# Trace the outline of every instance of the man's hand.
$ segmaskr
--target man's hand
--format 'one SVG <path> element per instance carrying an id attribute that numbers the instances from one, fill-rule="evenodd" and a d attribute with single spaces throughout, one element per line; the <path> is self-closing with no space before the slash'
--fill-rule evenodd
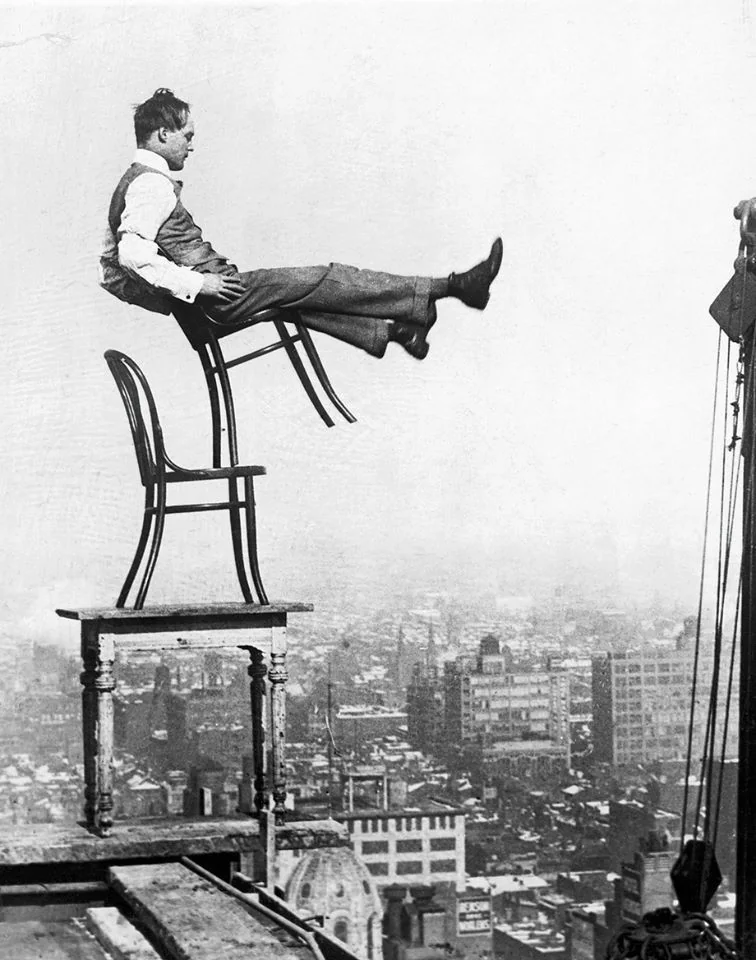
<path id="1" fill-rule="evenodd" d="M 230 302 L 236 299 L 245 292 L 245 287 L 238 276 L 227 276 L 219 274 L 205 273 L 203 279 L 199 295 L 223 302 Z"/>

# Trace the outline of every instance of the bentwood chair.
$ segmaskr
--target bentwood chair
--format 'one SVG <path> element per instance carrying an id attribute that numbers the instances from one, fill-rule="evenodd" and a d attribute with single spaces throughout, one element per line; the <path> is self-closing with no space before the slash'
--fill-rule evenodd
<path id="1" fill-rule="evenodd" d="M 335 424 L 313 384 L 297 345 L 301 343 L 304 353 L 326 397 L 347 422 L 354 423 L 356 419 L 336 393 L 327 375 L 309 331 L 295 309 L 271 309 L 256 313 L 243 322 L 234 324 L 222 324 L 212 319 L 199 305 L 175 302 L 171 311 L 189 342 L 198 355 L 204 372 L 210 401 L 213 443 L 213 467 L 221 467 L 221 438 L 223 428 L 227 433 L 229 452 L 229 466 L 238 463 L 237 439 L 232 392 L 228 371 L 232 368 L 280 349 L 284 349 L 308 397 L 326 426 L 330 427 Z M 226 360 L 219 342 L 223 337 L 266 321 L 271 322 L 276 329 L 279 339 L 267 345 L 238 357 Z"/>
<path id="2" fill-rule="evenodd" d="M 220 466 L 220 427 L 213 434 L 213 468 L 187 469 L 176 464 L 166 453 L 160 421 L 151 389 L 143 373 L 133 360 L 119 351 L 108 350 L 104 355 L 116 383 L 126 410 L 145 496 L 143 520 L 135 555 L 117 600 L 116 607 L 123 608 L 140 568 L 142 572 L 134 603 L 134 609 L 142 609 L 156 564 L 167 514 L 213 511 L 227 511 L 230 519 L 232 545 L 237 576 L 245 602 L 254 603 L 247 574 L 248 569 L 260 604 L 268 604 L 258 565 L 253 477 L 266 474 L 265 467 L 240 465 L 236 461 L 235 429 L 233 436 L 229 433 L 232 463 L 224 467 Z M 207 480 L 227 480 L 228 500 L 220 502 L 200 502 L 167 505 L 167 488 L 169 484 L 198 482 Z M 233 408 L 230 391 L 224 391 L 227 418 L 233 425 Z M 246 533 L 246 556 L 242 533 L 242 512 Z M 214 424 L 219 417 L 216 393 Z M 243 497 L 239 490 L 239 483 L 243 484 Z"/>

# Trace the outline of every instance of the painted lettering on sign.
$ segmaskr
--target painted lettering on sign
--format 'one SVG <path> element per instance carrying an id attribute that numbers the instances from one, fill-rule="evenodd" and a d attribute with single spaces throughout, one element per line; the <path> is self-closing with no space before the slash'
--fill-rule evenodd
<path id="1" fill-rule="evenodd" d="M 457 917 L 458 935 L 473 934 L 482 934 L 491 932 L 491 911 L 490 898 L 471 900 L 458 900 Z"/>

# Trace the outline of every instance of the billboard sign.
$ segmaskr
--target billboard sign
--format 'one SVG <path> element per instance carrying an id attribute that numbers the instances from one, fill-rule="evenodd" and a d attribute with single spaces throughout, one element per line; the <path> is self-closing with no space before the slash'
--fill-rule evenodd
<path id="1" fill-rule="evenodd" d="M 457 925 L 458 935 L 487 934 L 491 932 L 491 903 L 490 896 L 484 898 L 466 899 L 458 899 L 457 910 Z"/>

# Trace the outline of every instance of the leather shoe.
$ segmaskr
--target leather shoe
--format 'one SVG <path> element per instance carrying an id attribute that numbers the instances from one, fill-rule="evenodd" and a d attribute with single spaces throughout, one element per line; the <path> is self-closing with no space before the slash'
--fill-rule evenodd
<path id="1" fill-rule="evenodd" d="M 390 339 L 401 344 L 408 353 L 416 359 L 421 360 L 427 356 L 429 349 L 429 345 L 426 338 L 429 331 L 437 319 L 437 311 L 435 301 L 430 301 L 428 306 L 426 327 L 422 327 L 396 322 L 392 324 Z"/>
<path id="2" fill-rule="evenodd" d="M 473 308 L 483 310 L 487 304 L 490 296 L 489 287 L 498 274 L 501 265 L 503 253 L 503 246 L 501 238 L 497 238 L 492 245 L 489 255 L 486 259 L 469 270 L 459 274 L 451 273 L 448 278 L 448 294 L 458 299 L 466 305 Z"/>
<path id="3" fill-rule="evenodd" d="M 427 330 L 402 323 L 393 323 L 392 335 L 391 339 L 400 344 L 405 350 L 409 354 L 416 359 L 421 360 L 427 356 L 429 348 L 426 338 Z"/>

